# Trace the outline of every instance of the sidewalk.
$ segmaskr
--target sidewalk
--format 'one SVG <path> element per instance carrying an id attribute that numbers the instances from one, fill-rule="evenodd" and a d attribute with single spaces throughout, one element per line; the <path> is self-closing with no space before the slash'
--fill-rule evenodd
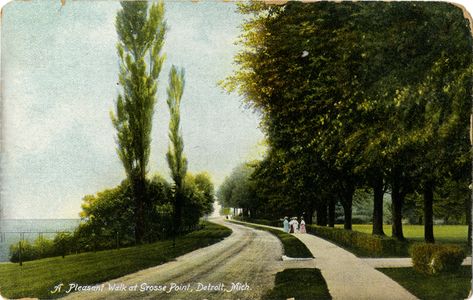
<path id="1" fill-rule="evenodd" d="M 308 248 L 315 257 L 316 266 L 321 272 L 327 284 L 330 293 L 334 300 L 360 300 L 371 299 L 376 300 L 380 299 L 401 300 L 418 299 L 393 280 L 351 253 L 325 240 L 310 234 L 295 234 Z M 255 225 L 273 228 L 273 227 L 256 224 Z"/>
<path id="2" fill-rule="evenodd" d="M 384 274 L 376 270 L 351 253 L 327 241 L 310 234 L 295 234 L 309 249 L 315 257 L 316 261 L 316 266 L 320 269 L 322 274 L 325 279 L 331 295 L 335 299 L 388 299 L 392 300 L 397 299 L 417 299 L 399 284 Z"/>

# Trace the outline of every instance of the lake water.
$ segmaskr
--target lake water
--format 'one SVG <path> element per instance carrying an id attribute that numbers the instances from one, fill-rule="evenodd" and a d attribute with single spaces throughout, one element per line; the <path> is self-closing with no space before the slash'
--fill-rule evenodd
<path id="1" fill-rule="evenodd" d="M 22 236 L 26 240 L 33 241 L 40 235 L 49 238 L 53 238 L 57 232 L 66 231 L 73 231 L 80 223 L 80 219 L 5 219 L 0 221 L 0 262 L 8 261 L 9 257 L 9 249 L 10 245 L 19 242 Z"/>

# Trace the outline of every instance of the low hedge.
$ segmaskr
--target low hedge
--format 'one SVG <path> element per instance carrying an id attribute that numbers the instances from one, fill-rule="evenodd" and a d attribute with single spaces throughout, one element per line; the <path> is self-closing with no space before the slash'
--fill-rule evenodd
<path id="1" fill-rule="evenodd" d="M 395 256 L 405 257 L 409 256 L 409 242 L 402 242 L 390 237 L 374 235 L 365 233 L 337 228 L 326 227 L 314 225 L 306 225 L 306 229 L 308 233 L 315 235 L 333 242 L 336 244 L 346 248 L 353 252 L 358 256 L 377 257 L 397 257 Z M 233 219 L 270 226 L 279 227 L 283 226 L 282 221 L 278 220 L 250 219 L 252 218 L 238 216 Z"/>
<path id="2" fill-rule="evenodd" d="M 278 227 L 282 227 L 283 225 L 283 220 L 277 220 L 257 219 L 253 219 L 248 217 L 238 216 L 234 216 L 233 218 L 234 220 L 246 222 L 259 224 L 269 226 Z"/>
<path id="3" fill-rule="evenodd" d="M 320 237 L 331 241 L 341 246 L 353 251 L 358 255 L 363 256 L 372 256 L 376 257 L 389 256 L 408 256 L 408 242 L 402 242 L 390 237 L 373 235 L 365 233 L 337 228 L 325 227 L 313 225 L 306 225 L 307 232 Z"/>
<path id="4" fill-rule="evenodd" d="M 431 275 L 441 273 L 455 272 L 459 270 L 463 261 L 466 256 L 465 250 L 461 247 L 457 245 L 440 244 L 429 244 L 419 243 L 414 245 L 410 248 L 410 252 L 414 269 L 418 272 Z"/>

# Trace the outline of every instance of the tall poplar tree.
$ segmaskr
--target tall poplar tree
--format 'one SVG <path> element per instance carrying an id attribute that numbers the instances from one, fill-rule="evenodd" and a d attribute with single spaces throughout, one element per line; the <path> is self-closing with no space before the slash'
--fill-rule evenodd
<path id="1" fill-rule="evenodd" d="M 157 82 L 164 59 L 161 51 L 164 41 L 166 26 L 164 19 L 164 6 L 162 2 L 153 5 L 148 9 L 148 2 L 122 1 L 121 5 L 122 9 L 116 15 L 116 29 L 119 39 L 117 46 L 117 50 L 120 61 L 119 83 L 123 90 L 116 100 L 116 111 L 111 113 L 112 122 L 117 132 L 116 139 L 118 156 L 122 162 L 133 190 L 135 208 L 135 238 L 137 243 L 142 243 L 145 230 L 145 221 L 144 212 L 146 200 L 146 183 L 147 165 L 149 160 L 153 114 L 156 101 Z"/>
<path id="2" fill-rule="evenodd" d="M 167 89 L 168 98 L 167 102 L 170 112 L 169 135 L 170 144 L 166 158 L 171 172 L 171 176 L 174 182 L 174 222 L 173 231 L 179 233 L 181 228 L 182 211 L 184 204 L 184 181 L 187 171 L 187 160 L 183 153 L 184 145 L 183 138 L 180 129 L 180 105 L 185 83 L 184 76 L 184 70 L 179 70 L 173 65 L 169 74 L 169 85 Z"/>

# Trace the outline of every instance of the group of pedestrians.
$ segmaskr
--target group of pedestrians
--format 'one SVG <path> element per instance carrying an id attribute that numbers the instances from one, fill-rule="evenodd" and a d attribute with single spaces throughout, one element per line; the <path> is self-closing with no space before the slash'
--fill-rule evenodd
<path id="1" fill-rule="evenodd" d="M 306 228 L 304 219 L 305 218 L 301 217 L 300 224 L 297 217 L 293 217 L 289 222 L 287 215 L 284 219 L 283 224 L 283 228 L 286 233 L 306 233 Z"/>

